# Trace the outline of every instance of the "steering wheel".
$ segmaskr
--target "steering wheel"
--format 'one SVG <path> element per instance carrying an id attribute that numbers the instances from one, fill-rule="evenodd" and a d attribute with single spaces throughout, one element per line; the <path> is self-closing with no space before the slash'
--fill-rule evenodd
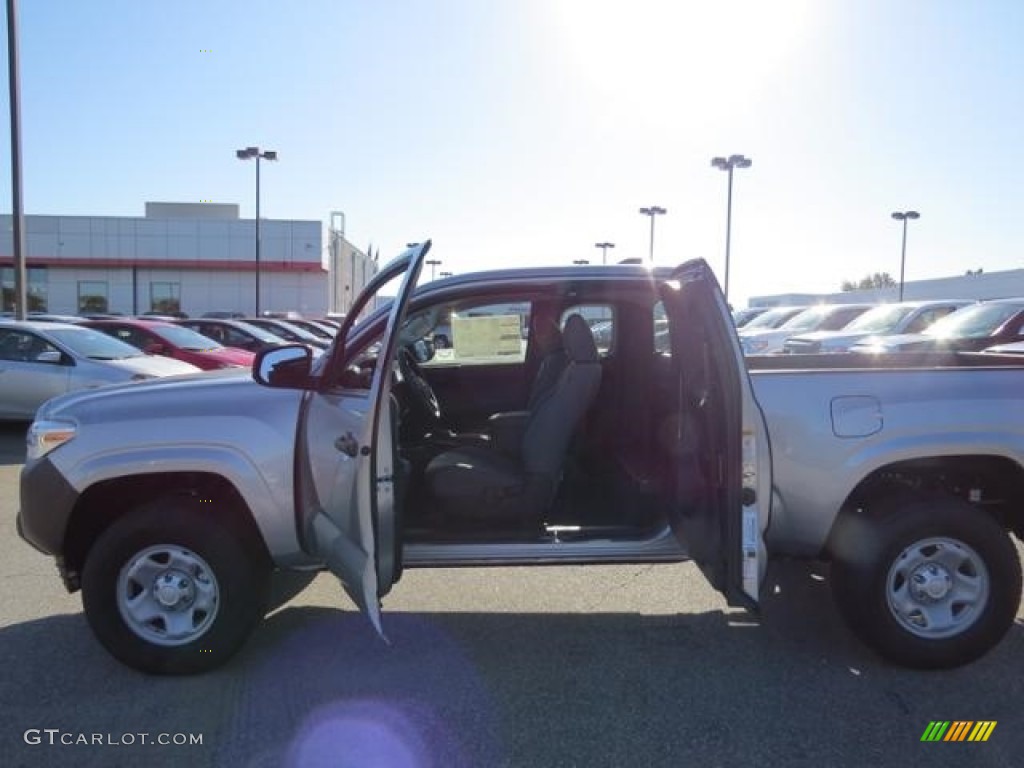
<path id="1" fill-rule="evenodd" d="M 402 378 L 406 383 L 416 410 L 422 414 L 437 421 L 441 421 L 441 410 L 439 401 L 434 391 L 423 375 L 419 365 L 408 348 L 403 347 L 398 351 L 397 362 Z"/>

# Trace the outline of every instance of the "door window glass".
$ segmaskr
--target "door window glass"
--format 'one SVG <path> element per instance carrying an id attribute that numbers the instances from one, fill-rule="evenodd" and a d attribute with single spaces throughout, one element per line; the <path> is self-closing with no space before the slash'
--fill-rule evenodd
<path id="1" fill-rule="evenodd" d="M 40 337 L 30 333 L 18 330 L 0 331 L 0 359 L 9 361 L 26 362 L 36 362 L 41 354 L 45 352 L 59 352 L 56 348 Z"/>
<path id="2" fill-rule="evenodd" d="M 955 310 L 957 307 L 949 306 L 947 307 L 938 307 L 924 311 L 907 326 L 906 333 L 920 333 L 938 320 Z"/>
<path id="3" fill-rule="evenodd" d="M 530 311 L 530 303 L 513 301 L 479 305 L 465 305 L 448 308 L 438 314 L 438 321 L 423 337 L 433 342 L 435 356 L 425 365 L 507 365 L 522 364 L 526 356 Z"/>

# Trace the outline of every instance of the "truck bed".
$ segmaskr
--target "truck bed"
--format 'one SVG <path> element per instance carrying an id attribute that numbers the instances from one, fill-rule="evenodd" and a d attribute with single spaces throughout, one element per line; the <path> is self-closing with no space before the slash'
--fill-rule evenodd
<path id="1" fill-rule="evenodd" d="M 995 367 L 1024 368 L 1024 356 L 1008 354 L 992 354 L 976 352 L 903 352 L 874 355 L 848 353 L 840 354 L 789 354 L 750 356 L 745 359 L 749 371 L 794 370 L 877 369 Z"/>

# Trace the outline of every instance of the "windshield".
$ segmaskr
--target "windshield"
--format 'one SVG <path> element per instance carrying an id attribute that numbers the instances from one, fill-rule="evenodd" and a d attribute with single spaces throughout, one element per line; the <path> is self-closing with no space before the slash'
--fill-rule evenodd
<path id="1" fill-rule="evenodd" d="M 892 333 L 900 326 L 901 321 L 914 311 L 915 307 L 896 305 L 886 305 L 873 308 L 856 318 L 842 330 L 851 332 L 879 334 Z"/>
<path id="2" fill-rule="evenodd" d="M 925 330 L 924 334 L 940 338 L 982 338 L 994 334 L 1005 322 L 1024 309 L 1024 303 L 988 303 L 972 305 L 956 311 L 939 320 Z"/>
<path id="3" fill-rule="evenodd" d="M 780 330 L 793 331 L 809 331 L 816 330 L 830 313 L 833 311 L 833 307 L 827 306 L 819 306 L 807 309 L 796 315 L 780 326 Z"/>
<path id="4" fill-rule="evenodd" d="M 282 337 L 276 335 L 265 329 L 247 322 L 239 321 L 233 321 L 234 325 L 232 326 L 246 333 L 260 341 L 275 344 L 280 343 Z"/>
<path id="5" fill-rule="evenodd" d="M 763 329 L 773 329 L 785 322 L 796 314 L 802 311 L 802 308 L 777 308 L 768 311 L 760 315 L 744 325 L 742 330 Z"/>
<path id="6" fill-rule="evenodd" d="M 306 342 L 318 340 L 316 336 L 304 329 L 282 320 L 275 320 L 271 321 L 260 321 L 261 325 L 270 329 L 272 333 L 291 341 L 302 341 Z"/>
<path id="7" fill-rule="evenodd" d="M 179 348 L 191 351 L 212 351 L 224 348 L 220 344 L 188 328 L 171 325 L 166 326 L 151 326 L 150 329 L 159 336 Z"/>
<path id="8" fill-rule="evenodd" d="M 109 360 L 146 357 L 139 349 L 101 332 L 83 328 L 60 328 L 48 330 L 48 334 L 61 343 L 76 355 L 81 357 L 98 360 Z"/>

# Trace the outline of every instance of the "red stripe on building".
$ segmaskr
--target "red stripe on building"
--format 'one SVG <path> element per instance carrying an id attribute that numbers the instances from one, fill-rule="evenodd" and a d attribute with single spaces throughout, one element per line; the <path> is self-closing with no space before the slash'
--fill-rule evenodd
<path id="1" fill-rule="evenodd" d="M 188 269 L 206 271 L 256 272 L 256 261 L 212 260 L 173 260 L 169 259 L 135 260 L 100 258 L 39 257 L 28 257 L 27 267 L 128 269 L 132 268 L 154 270 L 177 270 Z M 298 272 L 326 274 L 327 270 L 319 263 L 308 262 L 260 261 L 260 272 Z M 13 256 L 0 256 L 0 266 L 13 266 Z"/>

